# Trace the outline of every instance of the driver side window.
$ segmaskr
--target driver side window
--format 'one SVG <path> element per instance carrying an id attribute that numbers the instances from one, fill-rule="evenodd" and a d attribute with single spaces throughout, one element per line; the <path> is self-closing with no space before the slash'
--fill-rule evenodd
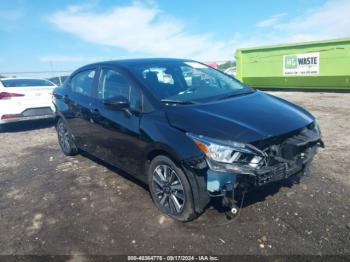
<path id="1" fill-rule="evenodd" d="M 136 87 L 132 86 L 128 79 L 123 75 L 117 71 L 112 69 L 103 68 L 100 75 L 98 91 L 98 98 L 102 100 L 118 97 L 123 97 L 127 99 L 130 104 L 130 108 L 140 111 L 142 103 L 141 100 L 141 94 L 140 90 Z"/>
<path id="2" fill-rule="evenodd" d="M 98 91 L 98 98 L 103 100 L 115 97 L 117 97 L 121 96 L 126 98 L 129 99 L 130 84 L 126 78 L 118 72 L 114 70 L 110 69 L 102 69 L 101 72 Z"/>

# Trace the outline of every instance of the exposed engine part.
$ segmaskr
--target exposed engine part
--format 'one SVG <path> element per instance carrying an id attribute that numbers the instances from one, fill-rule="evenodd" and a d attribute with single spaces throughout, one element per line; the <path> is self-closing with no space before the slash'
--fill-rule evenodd
<path id="1" fill-rule="evenodd" d="M 238 213 L 238 208 L 234 207 L 232 209 L 231 207 L 231 212 L 234 216 L 235 215 Z"/>
<path id="2" fill-rule="evenodd" d="M 269 143 L 261 142 L 258 149 L 262 151 L 264 156 L 260 156 L 252 157 L 250 160 L 238 167 L 236 171 L 228 172 L 222 172 L 208 171 L 208 194 L 213 197 L 219 196 L 223 197 L 222 205 L 230 210 L 230 215 L 235 215 L 238 211 L 235 198 L 235 194 L 244 193 L 253 188 L 275 181 L 284 179 L 295 174 L 308 175 L 310 163 L 317 152 L 318 147 L 324 147 L 319 131 L 313 124 L 295 133 L 295 132 L 289 136 L 285 136 L 269 139 Z"/>

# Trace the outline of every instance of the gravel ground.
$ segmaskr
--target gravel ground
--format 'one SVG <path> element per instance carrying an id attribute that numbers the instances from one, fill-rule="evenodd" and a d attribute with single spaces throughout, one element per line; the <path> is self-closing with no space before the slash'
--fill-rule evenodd
<path id="1" fill-rule="evenodd" d="M 228 223 L 223 213 L 214 208 L 210 208 L 195 221 L 183 224 L 174 221 L 163 215 L 155 208 L 144 185 L 136 182 L 123 172 L 100 162 L 87 155 L 72 157 L 64 157 L 58 146 L 55 131 L 51 123 L 46 121 L 32 122 L 11 125 L 7 131 L 0 134 L 0 254 L 64 254 L 68 255 L 87 254 L 215 254 L 256 254 L 260 255 L 307 254 L 350 254 L 350 150 L 350 94 L 286 92 L 273 93 L 294 102 L 306 108 L 318 117 L 323 133 L 326 149 L 321 150 L 314 161 L 311 170 L 311 176 L 303 178 L 300 184 L 296 184 L 291 180 L 282 183 L 270 185 L 248 195 L 240 214 L 236 219 Z"/>

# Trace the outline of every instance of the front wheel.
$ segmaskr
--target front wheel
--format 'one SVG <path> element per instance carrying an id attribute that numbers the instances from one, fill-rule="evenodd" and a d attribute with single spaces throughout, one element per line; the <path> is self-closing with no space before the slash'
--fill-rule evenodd
<path id="1" fill-rule="evenodd" d="M 148 180 L 151 196 L 156 206 L 164 213 L 173 218 L 182 222 L 186 222 L 192 220 L 196 217 L 196 212 L 195 214 L 191 187 L 187 178 L 183 171 L 170 159 L 164 156 L 156 156 L 151 162 L 149 169 Z"/>
<path id="2" fill-rule="evenodd" d="M 65 122 L 61 119 L 59 119 L 56 126 L 58 137 L 59 144 L 64 154 L 68 156 L 72 156 L 77 154 L 78 152 L 77 148 L 74 143 L 73 138 L 68 129 Z"/>

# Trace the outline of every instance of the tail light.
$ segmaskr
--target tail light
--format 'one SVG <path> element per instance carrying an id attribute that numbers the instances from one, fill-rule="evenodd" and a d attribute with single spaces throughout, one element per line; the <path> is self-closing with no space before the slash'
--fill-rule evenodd
<path id="1" fill-rule="evenodd" d="M 22 97 L 26 95 L 22 94 L 14 93 L 5 92 L 1 92 L 0 95 L 0 100 L 5 99 L 11 99 L 13 97 Z"/>
<path id="2" fill-rule="evenodd" d="M 22 116 L 21 114 L 4 114 L 6 115 L 2 115 L 1 120 L 11 119 L 16 118 L 18 118 Z"/>

